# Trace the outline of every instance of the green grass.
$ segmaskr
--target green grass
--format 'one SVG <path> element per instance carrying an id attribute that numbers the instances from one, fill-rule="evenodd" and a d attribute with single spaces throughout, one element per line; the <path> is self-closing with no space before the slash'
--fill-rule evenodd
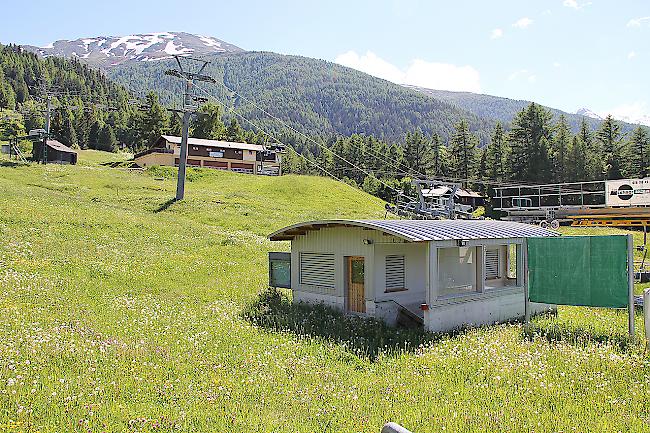
<path id="1" fill-rule="evenodd" d="M 329 179 L 302 176 L 258 177 L 215 171 L 189 170 L 186 201 L 170 204 L 175 189 L 174 170 L 136 172 L 99 165 L 117 157 L 82 151 L 79 166 L 0 165 L 0 431 L 47 432 L 133 432 L 284 431 L 377 432 L 385 421 L 396 421 L 415 431 L 483 432 L 502 431 L 650 431 L 650 362 L 639 345 L 620 344 L 627 328 L 625 312 L 582 308 L 560 308 L 558 317 L 539 317 L 528 330 L 515 323 L 438 336 L 345 317 L 331 311 L 291 306 L 285 296 L 266 291 L 266 252 L 287 249 L 288 243 L 270 243 L 265 235 L 289 223 L 318 218 L 383 218 L 382 202 Z"/>

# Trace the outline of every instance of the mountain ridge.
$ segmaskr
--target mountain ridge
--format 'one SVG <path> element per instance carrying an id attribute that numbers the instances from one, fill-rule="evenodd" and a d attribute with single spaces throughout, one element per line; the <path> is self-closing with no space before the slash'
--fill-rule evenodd
<path id="1" fill-rule="evenodd" d="M 60 56 L 78 59 L 83 62 L 103 69 L 107 76 L 136 92 L 155 90 L 166 104 L 175 101 L 177 86 L 173 79 L 163 76 L 164 69 L 172 65 L 168 61 L 174 54 L 200 56 L 211 59 L 213 63 L 206 72 L 211 73 L 227 87 L 257 100 L 268 110 L 302 132 L 329 135 L 363 133 L 390 140 L 400 140 L 406 132 L 420 129 L 426 133 L 437 133 L 449 139 L 455 123 L 464 118 L 468 120 L 471 129 L 483 144 L 488 143 L 492 128 L 498 120 L 507 128 L 514 116 L 532 102 L 466 92 L 455 92 L 396 84 L 325 60 L 257 51 L 248 51 L 219 39 L 182 32 L 159 32 L 124 36 L 81 38 L 71 41 L 57 41 L 45 47 L 23 46 L 41 56 Z M 230 93 L 223 90 L 211 90 L 212 96 L 221 100 L 226 110 L 245 107 L 247 115 L 278 132 L 277 126 Z M 573 132 L 577 131 L 583 119 L 595 130 L 601 121 L 585 113 L 574 114 L 546 106 L 555 116 L 566 115 Z M 624 132 L 633 129 L 634 125 L 622 122 Z"/>
<path id="2" fill-rule="evenodd" d="M 151 61 L 168 59 L 176 55 L 192 55 L 199 56 L 223 53 L 244 52 L 241 48 L 214 37 L 198 35 L 184 32 L 157 32 L 119 36 L 101 36 L 71 40 L 59 40 L 42 47 L 23 45 L 25 49 L 34 52 L 43 57 L 56 56 L 69 58 L 76 57 L 92 66 L 107 69 L 129 61 Z"/>

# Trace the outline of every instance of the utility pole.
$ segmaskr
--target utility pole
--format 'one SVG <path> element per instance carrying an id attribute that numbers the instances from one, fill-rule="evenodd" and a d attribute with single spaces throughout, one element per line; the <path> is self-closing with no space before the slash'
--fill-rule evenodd
<path id="1" fill-rule="evenodd" d="M 46 131 L 44 139 L 43 137 L 42 162 L 43 164 L 47 164 L 47 149 L 48 147 L 47 142 L 50 136 L 51 114 L 52 106 L 51 102 L 52 98 L 52 95 L 48 93 L 46 96 L 47 100 L 46 117 L 45 131 Z"/>
<path id="2" fill-rule="evenodd" d="M 204 60 L 188 57 L 181 57 L 186 60 L 198 64 L 203 63 L 198 68 L 197 72 L 188 71 L 183 68 L 180 56 L 176 55 L 175 58 L 179 69 L 171 69 L 166 71 L 165 74 L 185 80 L 185 87 L 182 110 L 183 114 L 182 121 L 182 134 L 177 185 L 176 197 L 176 201 L 183 200 L 184 196 L 188 146 L 189 126 L 191 115 L 195 113 L 199 106 L 200 101 L 205 103 L 206 99 L 195 96 L 194 91 L 194 82 L 197 81 L 216 83 L 215 79 L 202 73 L 210 62 Z"/>

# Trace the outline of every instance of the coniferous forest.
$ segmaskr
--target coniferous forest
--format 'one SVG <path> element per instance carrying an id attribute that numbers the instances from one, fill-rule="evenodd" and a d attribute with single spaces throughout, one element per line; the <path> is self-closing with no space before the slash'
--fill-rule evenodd
<path id="1" fill-rule="evenodd" d="M 289 145 L 284 160 L 284 172 L 330 175 L 359 187 L 370 193 L 388 200 L 394 199 L 394 190 L 407 190 L 411 178 L 424 176 L 462 180 L 479 189 L 484 188 L 478 180 L 525 183 L 551 183 L 650 176 L 650 134 L 647 127 L 638 126 L 633 129 L 609 116 L 594 127 L 594 119 L 583 118 L 576 129 L 564 115 L 557 115 L 541 105 L 531 103 L 506 122 L 489 122 L 449 105 L 416 93 L 396 97 L 401 104 L 388 113 L 385 106 L 373 106 L 369 102 L 390 98 L 391 88 L 386 86 L 380 99 L 370 95 L 376 87 L 365 87 L 360 72 L 328 84 L 323 71 L 319 70 L 322 87 L 318 90 L 307 84 L 299 92 L 320 92 L 312 100 L 320 100 L 321 115 L 275 93 L 289 90 L 284 76 L 265 75 L 250 86 L 258 88 L 263 107 L 278 101 L 272 114 L 283 121 L 270 118 L 249 123 L 258 108 L 228 92 L 200 107 L 201 115 L 195 116 L 191 126 L 192 136 L 263 144 L 278 141 Z M 112 151 L 121 146 L 135 152 L 150 146 L 159 135 L 166 133 L 180 135 L 180 119 L 163 106 L 157 93 L 145 89 L 144 84 L 162 71 L 160 65 L 118 70 L 114 73 L 115 81 L 78 61 L 51 57 L 44 60 L 15 46 L 0 46 L 0 107 L 6 114 L 0 117 L 0 140 L 23 135 L 31 129 L 44 127 L 46 90 L 54 91 L 51 129 L 54 136 L 68 146 Z M 243 66 L 235 66 L 216 61 L 211 73 L 232 85 L 252 79 L 243 73 Z M 293 72 L 300 83 L 307 82 L 298 74 L 309 74 L 300 58 L 295 58 Z M 260 62 L 259 53 L 237 56 L 239 64 Z M 145 96 L 138 101 L 123 84 L 130 80 L 141 84 L 134 92 Z M 337 115 L 344 134 L 326 126 Z M 340 85 L 348 89 L 348 102 L 337 100 Z M 426 122 L 402 120 L 415 113 L 425 117 Z M 162 91 L 161 101 L 169 103 L 172 93 Z M 366 105 L 360 102 L 360 89 L 365 89 Z M 349 102 L 361 107 L 356 111 L 345 108 Z"/>

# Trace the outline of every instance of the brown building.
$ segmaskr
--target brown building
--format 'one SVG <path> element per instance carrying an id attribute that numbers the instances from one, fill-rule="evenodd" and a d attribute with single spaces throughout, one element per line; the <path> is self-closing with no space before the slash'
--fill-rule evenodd
<path id="1" fill-rule="evenodd" d="M 34 161 L 45 161 L 49 163 L 70 164 L 77 164 L 77 152 L 74 150 L 56 140 L 46 140 L 45 146 L 43 141 L 34 142 L 32 152 Z"/>
<path id="2" fill-rule="evenodd" d="M 261 145 L 244 143 L 192 138 L 188 138 L 188 155 L 187 162 L 188 166 L 212 168 L 254 174 L 280 175 L 281 153 L 275 150 L 270 150 Z M 181 137 L 162 135 L 151 148 L 135 155 L 134 160 L 140 167 L 154 166 L 179 166 Z"/>

